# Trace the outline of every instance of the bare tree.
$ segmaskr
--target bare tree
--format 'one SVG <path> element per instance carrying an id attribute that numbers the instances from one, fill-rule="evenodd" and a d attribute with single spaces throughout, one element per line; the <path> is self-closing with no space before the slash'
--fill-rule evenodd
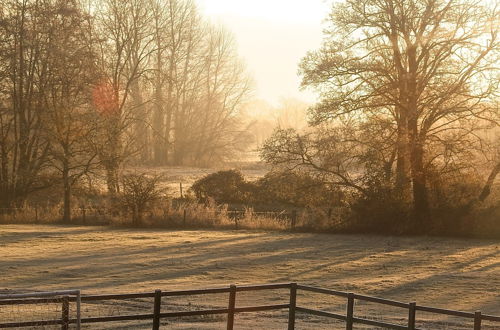
<path id="1" fill-rule="evenodd" d="M 219 159 L 233 147 L 242 143 L 238 142 L 246 129 L 238 123 L 238 112 L 249 90 L 249 82 L 242 66 L 238 61 L 233 39 L 228 32 L 221 28 L 216 28 L 203 21 L 193 1 L 169 0 L 163 7 L 159 2 L 153 1 L 155 55 L 152 72 L 153 90 L 153 112 L 152 119 L 154 164 L 163 165 L 169 163 L 178 165 L 188 163 L 205 164 Z"/>
<path id="2" fill-rule="evenodd" d="M 43 123 L 44 134 L 50 145 L 50 159 L 51 167 L 61 174 L 64 195 L 63 221 L 67 222 L 71 221 L 71 190 L 74 183 L 81 177 L 97 166 L 97 155 L 93 141 L 96 137 L 97 123 L 90 102 L 91 88 L 96 79 L 96 57 L 92 48 L 87 47 L 92 41 L 85 28 L 85 22 L 88 17 L 75 1 L 59 1 L 52 6 L 53 15 L 47 16 L 44 22 L 49 32 L 47 66 L 51 68 L 44 86 L 43 103 L 46 113 Z"/>
<path id="3" fill-rule="evenodd" d="M 330 17 L 331 28 L 327 31 L 327 38 L 321 51 L 309 53 L 302 63 L 303 85 L 315 87 L 320 91 L 323 99 L 313 110 L 316 123 L 324 122 L 348 114 L 357 114 L 362 121 L 363 116 L 389 118 L 395 125 L 397 158 L 396 163 L 397 183 L 403 194 L 409 187 L 410 178 L 415 216 L 419 224 L 429 220 L 429 202 L 426 173 L 430 162 L 444 162 L 443 153 L 437 157 L 429 157 L 430 143 L 449 142 L 451 136 L 473 139 L 475 131 L 486 128 L 492 123 L 498 123 L 498 99 L 494 97 L 498 79 L 495 63 L 498 57 L 499 44 L 498 33 L 498 4 L 491 6 L 476 0 L 451 1 L 349 0 L 335 6 Z M 472 122 L 476 125 L 464 125 Z"/>
<path id="4" fill-rule="evenodd" d="M 102 145 L 100 152 L 101 161 L 106 171 L 106 179 L 109 192 L 116 193 L 119 189 L 119 171 L 128 154 L 133 152 L 133 135 L 128 135 L 130 126 L 135 122 L 136 116 L 134 110 L 142 107 L 142 102 L 139 98 L 137 87 L 138 81 L 143 75 L 146 68 L 145 63 L 153 51 L 150 24 L 151 16 L 145 1 L 139 0 L 107 0 L 102 2 L 97 17 L 96 27 L 101 40 L 100 47 L 102 82 L 95 88 L 94 99 L 105 123 L 104 128 L 101 133 Z M 133 102 L 128 102 L 131 92 L 135 92 Z"/>
<path id="5" fill-rule="evenodd" d="M 192 137 L 194 143 L 193 147 L 195 162 L 201 164 L 223 159 L 224 155 L 229 155 L 233 146 L 238 146 L 238 140 L 242 135 L 246 137 L 246 130 L 242 127 L 238 116 L 242 105 L 246 101 L 250 91 L 250 81 L 237 57 L 233 36 L 223 28 L 211 28 L 208 32 L 208 39 L 204 53 L 202 71 L 203 69 L 202 81 L 204 94 L 200 96 L 201 101 L 200 108 L 195 110 L 197 114 L 194 122 L 199 128 Z"/>
<path id="6" fill-rule="evenodd" d="M 1 74 L 0 91 L 1 98 L 0 103 L 1 144 L 0 149 L 0 187 L 2 204 L 9 205 L 13 202 L 20 202 L 32 191 L 45 187 L 46 183 L 41 179 L 41 175 L 48 162 L 49 143 L 43 138 L 42 118 L 46 115 L 42 104 L 44 87 L 47 82 L 47 71 L 52 70 L 47 65 L 47 56 L 50 50 L 47 42 L 48 34 L 47 27 L 44 23 L 47 16 L 51 14 L 50 7 L 51 1 L 41 1 L 13 0 L 3 2 L 0 11 L 0 70 Z"/>
<path id="7" fill-rule="evenodd" d="M 144 174 L 139 174 L 135 173 L 133 174 L 128 174 L 123 176 L 122 180 L 123 188 L 122 199 L 124 203 L 132 212 L 132 221 L 135 226 L 141 225 L 143 213 L 145 212 L 147 206 L 162 196 L 165 190 L 160 187 L 161 176 L 153 176 L 151 177 Z"/>
<path id="8" fill-rule="evenodd" d="M 500 129 L 498 129 L 493 133 L 496 133 L 491 140 L 492 140 L 493 150 L 489 153 L 490 157 L 491 170 L 489 174 L 478 198 L 479 201 L 484 201 L 490 194 L 496 178 L 500 173 Z"/>
<path id="9" fill-rule="evenodd" d="M 234 150 L 244 147 L 247 141 L 246 128 L 239 120 L 239 111 L 249 91 L 249 80 L 237 56 L 232 38 L 227 32 L 204 21 L 192 0 L 4 0 L 0 9 L 0 194 L 2 206 L 22 201 L 31 193 L 55 183 L 54 175 L 60 176 L 64 192 L 64 220 L 69 221 L 71 217 L 71 191 L 75 182 L 99 164 L 104 171 L 108 191 L 112 194 L 119 193 L 119 174 L 128 160 L 143 164 L 153 160 L 157 165 L 193 163 L 205 164 L 224 159 Z"/>

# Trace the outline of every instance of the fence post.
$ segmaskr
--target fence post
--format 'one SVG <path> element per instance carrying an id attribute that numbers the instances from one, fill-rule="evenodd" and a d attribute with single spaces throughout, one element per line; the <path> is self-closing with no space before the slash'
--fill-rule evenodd
<path id="1" fill-rule="evenodd" d="M 480 330 L 481 328 L 481 322 L 482 320 L 481 313 L 480 311 L 476 311 L 474 315 L 474 330 Z"/>
<path id="2" fill-rule="evenodd" d="M 296 223 L 297 217 L 297 211 L 295 210 L 293 210 L 292 213 L 291 225 L 291 229 L 292 231 L 295 230 Z"/>
<path id="3" fill-rule="evenodd" d="M 61 318 L 62 320 L 61 329 L 64 330 L 68 330 L 69 328 L 69 298 L 68 296 L 64 296 L 62 299 L 62 314 Z"/>
<path id="4" fill-rule="evenodd" d="M 159 330 L 160 326 L 160 322 L 161 304 L 161 290 L 155 290 L 154 303 L 154 307 L 153 326 L 152 330 Z"/>
<path id="5" fill-rule="evenodd" d="M 82 214 L 82 220 L 83 224 L 86 224 L 86 211 L 85 207 L 83 207 L 81 208 Z"/>
<path id="6" fill-rule="evenodd" d="M 81 293 L 79 289 L 76 295 L 76 316 L 77 320 L 76 329 L 79 330 L 81 329 Z"/>
<path id="7" fill-rule="evenodd" d="M 230 286 L 230 291 L 228 308 L 227 329 L 228 330 L 233 330 L 234 322 L 235 307 L 236 295 L 236 285 L 232 284 Z"/>
<path id="8" fill-rule="evenodd" d="M 291 283 L 290 290 L 290 296 L 289 313 L 288 326 L 288 330 L 294 330 L 295 328 L 295 321 L 296 303 L 297 283 Z"/>
<path id="9" fill-rule="evenodd" d="M 346 330 L 351 330 L 353 329 L 353 325 L 354 305 L 354 294 L 352 293 L 348 293 L 347 313 L 346 318 L 347 316 L 346 323 Z"/>
<path id="10" fill-rule="evenodd" d="M 183 209 L 183 225 L 185 228 L 186 224 L 186 213 L 187 213 L 186 209 Z"/>
<path id="11" fill-rule="evenodd" d="M 415 330 L 416 318 L 416 302 L 413 302 L 409 303 L 408 325 L 408 329 L 411 330 Z"/>
<path id="12" fill-rule="evenodd" d="M 180 189 L 180 198 L 183 199 L 183 191 L 182 182 L 179 183 Z"/>

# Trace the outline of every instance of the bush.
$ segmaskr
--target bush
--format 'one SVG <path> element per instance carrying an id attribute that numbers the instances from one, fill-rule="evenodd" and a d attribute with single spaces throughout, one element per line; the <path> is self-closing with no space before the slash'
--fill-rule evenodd
<path id="1" fill-rule="evenodd" d="M 309 206 L 330 206 L 339 204 L 341 197 L 340 191 L 305 173 L 298 173 L 286 171 L 275 171 L 267 173 L 263 178 L 253 182 L 249 182 L 245 180 L 241 172 L 234 170 L 227 170 L 210 174 L 196 181 L 191 188 L 198 200 L 205 201 L 209 198 L 213 198 L 218 203 L 254 205 L 278 204 L 282 206 L 302 207 Z"/>
<path id="2" fill-rule="evenodd" d="M 484 237 L 499 237 L 500 233 L 500 222 L 498 221 L 500 212 L 500 186 L 493 186 L 490 194 L 484 202 L 478 199 L 482 189 L 482 181 L 480 176 L 473 172 L 462 173 L 443 175 L 430 177 L 430 192 L 433 217 L 433 226 L 430 233 L 435 234 L 451 236 Z"/>
<path id="3" fill-rule="evenodd" d="M 350 214 L 345 223 L 344 231 L 353 232 L 364 232 L 386 234 L 400 234 L 413 232 L 416 228 L 413 228 L 412 220 L 411 206 L 410 202 L 404 199 L 392 189 L 384 189 L 379 187 L 378 189 L 368 190 L 367 195 L 355 196 L 350 206 Z"/>
<path id="4" fill-rule="evenodd" d="M 227 170 L 225 171 L 220 171 L 208 175 L 196 181 L 191 187 L 191 189 L 194 193 L 197 199 L 201 201 L 206 201 L 210 198 L 212 198 L 218 203 L 241 203 L 247 200 L 249 196 L 249 186 L 251 185 L 246 182 L 241 172 L 234 170 Z"/>
<path id="5" fill-rule="evenodd" d="M 342 197 L 341 192 L 337 189 L 304 172 L 300 173 L 288 171 L 272 171 L 267 174 L 256 182 L 253 197 L 254 203 L 268 203 L 271 201 L 295 207 L 318 206 L 338 206 Z"/>
<path id="6" fill-rule="evenodd" d="M 463 219 L 462 224 L 463 231 L 467 233 L 471 236 L 477 237 L 500 238 L 500 202 L 498 199 L 496 204 L 485 206 L 480 206 L 473 209 L 472 212 Z"/>
<path id="7" fill-rule="evenodd" d="M 139 226 L 142 220 L 142 216 L 149 204 L 156 200 L 162 195 L 163 191 L 159 186 L 161 176 L 155 176 L 149 177 L 144 174 L 128 174 L 123 176 L 122 181 L 123 190 L 121 195 L 123 202 L 127 209 L 132 211 L 132 221 L 135 226 Z"/>

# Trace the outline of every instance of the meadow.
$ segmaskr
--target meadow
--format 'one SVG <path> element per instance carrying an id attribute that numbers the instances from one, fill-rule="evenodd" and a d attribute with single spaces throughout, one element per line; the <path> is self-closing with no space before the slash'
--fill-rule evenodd
<path id="1" fill-rule="evenodd" d="M 403 237 L 364 235 L 339 235 L 238 230 L 217 231 L 213 230 L 179 231 L 48 225 L 1 225 L 0 230 L 0 267 L 2 274 L 0 293 L 24 292 L 69 289 L 79 289 L 85 294 L 149 292 L 155 289 L 170 290 L 227 286 L 232 283 L 237 285 L 295 281 L 304 284 L 370 295 L 407 302 L 414 301 L 421 305 L 468 311 L 480 310 L 485 314 L 500 315 L 500 297 L 497 292 L 500 285 L 500 242 L 496 240 L 483 240 L 431 237 Z M 250 329 L 265 325 L 266 329 L 281 329 L 286 327 L 286 316 L 278 313 L 258 313 L 238 316 L 235 324 L 237 329 Z M 357 311 L 370 317 L 398 323 L 404 320 L 407 314 L 373 305 L 356 305 Z M 299 296 L 300 305 L 340 311 L 345 308 L 345 302 L 314 294 Z M 225 320 L 215 317 L 207 320 L 194 319 L 169 321 L 178 329 L 223 329 Z M 227 296 L 166 302 L 177 308 L 199 306 L 210 307 L 227 305 Z M 422 313 L 418 316 L 429 321 L 433 329 L 465 329 L 471 326 L 456 319 L 444 319 Z M 338 328 L 325 319 L 299 316 L 298 329 Z M 262 295 L 238 297 L 238 304 L 248 305 L 253 302 L 276 303 L 279 298 Z M 121 313 L 119 305 L 113 305 L 114 313 Z M 150 326 L 135 324 L 130 329 Z M 122 328 L 126 325 L 113 325 Z"/>

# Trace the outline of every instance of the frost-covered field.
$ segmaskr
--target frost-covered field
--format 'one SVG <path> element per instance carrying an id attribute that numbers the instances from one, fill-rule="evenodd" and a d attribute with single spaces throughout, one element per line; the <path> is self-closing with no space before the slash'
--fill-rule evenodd
<path id="1" fill-rule="evenodd" d="M 480 310 L 484 313 L 500 315 L 500 242 L 493 240 L 475 240 L 436 238 L 416 238 L 352 235 L 337 235 L 242 231 L 166 231 L 115 229 L 100 227 L 2 225 L 0 229 L 0 292 L 20 292 L 79 288 L 84 294 L 144 292 L 156 289 L 169 290 L 226 286 L 230 284 L 250 284 L 294 281 L 305 284 L 405 301 L 415 301 L 419 304 L 468 311 Z M 286 329 L 286 313 L 254 313 L 236 317 L 236 329 Z M 357 313 L 381 320 L 404 323 L 407 311 L 383 308 L 371 304 L 355 306 Z M 180 308 L 187 305 L 208 308 L 227 305 L 227 295 L 221 295 L 182 301 L 164 301 L 166 308 Z M 224 328 L 224 317 L 168 321 L 174 329 Z M 344 301 L 320 295 L 299 296 L 299 305 L 341 311 L 345 305 Z M 299 315 L 298 328 L 343 328 L 341 323 L 330 323 L 324 319 Z M 286 294 L 280 299 L 269 296 L 242 295 L 237 298 L 237 306 L 248 305 L 256 302 L 266 304 L 287 303 Z M 444 325 L 434 325 L 427 328 L 461 328 L 461 319 L 448 319 Z M 438 317 L 420 313 L 416 317 L 437 321 Z M 117 301 L 112 307 L 116 313 L 125 313 Z M 113 324 L 109 323 L 96 328 L 110 328 Z M 139 323 L 130 328 L 142 328 Z M 114 325 L 120 329 L 126 325 Z"/>

